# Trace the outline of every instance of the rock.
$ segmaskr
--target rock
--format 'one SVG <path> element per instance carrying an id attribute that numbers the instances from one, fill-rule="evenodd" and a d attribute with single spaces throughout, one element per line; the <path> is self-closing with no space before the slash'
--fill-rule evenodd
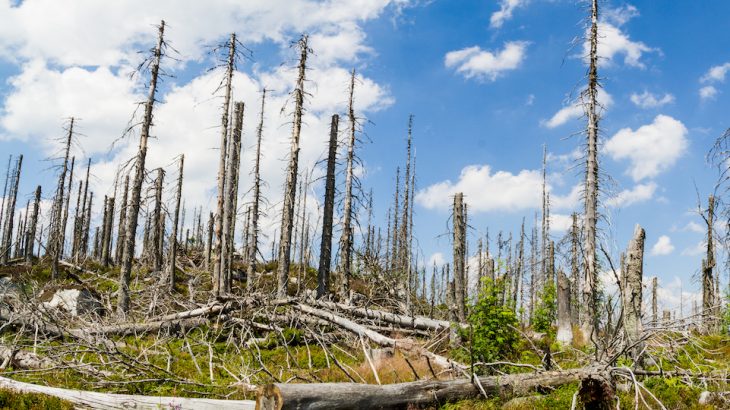
<path id="1" fill-rule="evenodd" d="M 73 287 L 69 288 L 61 288 L 44 292 L 40 299 L 45 301 L 41 302 L 46 309 L 58 309 L 63 310 L 74 316 L 79 316 L 91 314 L 100 315 L 104 314 L 104 308 L 96 294 L 88 289 L 80 287 Z"/>
<path id="2" fill-rule="evenodd" d="M 707 391 L 703 391 L 700 395 L 698 401 L 699 404 L 704 405 L 708 405 L 712 403 L 714 399 L 715 394 L 714 396 L 713 392 Z"/>

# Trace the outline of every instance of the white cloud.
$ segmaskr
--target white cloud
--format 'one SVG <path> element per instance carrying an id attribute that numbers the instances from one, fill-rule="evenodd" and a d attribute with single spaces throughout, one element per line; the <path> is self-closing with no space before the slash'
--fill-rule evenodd
<path id="1" fill-rule="evenodd" d="M 527 0 L 501 0 L 500 5 L 500 9 L 492 14 L 490 18 L 490 28 L 501 28 L 504 22 L 512 18 L 512 14 L 516 8 L 524 6 L 527 2 Z"/>
<path id="2" fill-rule="evenodd" d="M 443 266 L 446 262 L 446 260 L 442 252 L 437 252 L 435 253 L 434 253 L 429 257 L 427 267 L 437 266 L 438 267 Z"/>
<path id="3" fill-rule="evenodd" d="M 651 250 L 651 255 L 657 256 L 664 255 L 669 255 L 674 251 L 675 247 L 671 242 L 671 238 L 666 235 L 661 235 L 653 246 Z"/>
<path id="4" fill-rule="evenodd" d="M 697 222 L 691 221 L 687 223 L 687 225 L 683 228 L 681 229 L 684 231 L 688 231 L 698 233 L 703 233 L 705 232 L 705 228 Z"/>
<path id="5" fill-rule="evenodd" d="M 654 51 L 656 51 L 642 42 L 637 41 L 633 41 L 617 26 L 606 21 L 603 21 L 598 23 L 599 38 L 598 49 L 599 61 L 599 65 L 610 65 L 618 55 L 624 55 L 623 63 L 629 66 L 640 68 L 646 67 L 641 61 L 642 54 Z M 590 52 L 590 42 L 585 40 L 583 52 L 586 58 Z M 588 31 L 585 39 L 589 38 Z"/>
<path id="6" fill-rule="evenodd" d="M 651 108 L 657 108 L 670 103 L 674 102 L 675 99 L 673 95 L 666 93 L 662 96 L 659 96 L 649 92 L 650 91 L 645 91 L 641 94 L 634 93 L 630 96 L 630 100 L 638 107 L 646 109 Z"/>
<path id="7" fill-rule="evenodd" d="M 705 75 L 701 79 L 702 82 L 724 82 L 727 72 L 730 71 L 730 62 L 729 62 L 716 66 L 711 67 Z"/>
<path id="8" fill-rule="evenodd" d="M 628 190 L 624 190 L 620 192 L 606 201 L 606 204 L 611 207 L 619 207 L 617 208 L 626 207 L 638 203 L 646 201 L 652 198 L 656 190 L 657 186 L 653 181 L 645 184 L 638 184 L 633 188 Z"/>
<path id="9" fill-rule="evenodd" d="M 620 26 L 624 24 L 633 18 L 639 16 L 638 10 L 635 6 L 626 4 L 622 7 L 616 8 L 608 8 L 604 11 L 603 16 L 604 19 L 618 26 Z"/>
<path id="10" fill-rule="evenodd" d="M 493 81 L 506 72 L 517 69 L 523 61 L 525 56 L 525 51 L 528 43 L 523 41 L 512 41 L 506 43 L 502 50 L 494 51 L 489 51 L 483 50 L 478 46 L 474 46 L 454 51 L 448 52 L 445 56 L 445 66 L 448 68 L 454 68 L 467 79 L 475 78 L 483 80 Z"/>
<path id="11" fill-rule="evenodd" d="M 551 213 L 549 216 L 550 221 L 549 222 L 551 231 L 559 232 L 560 233 L 565 232 L 571 229 L 572 225 L 572 216 L 563 214 Z"/>
<path id="12" fill-rule="evenodd" d="M 416 194 L 416 202 L 428 209 L 435 209 L 448 210 L 453 204 L 453 197 L 457 192 L 462 192 L 471 212 L 514 211 L 539 207 L 542 200 L 542 175 L 540 170 L 523 170 L 515 174 L 505 171 L 493 171 L 489 165 L 469 165 L 462 169 L 458 181 L 454 182 L 448 180 L 433 184 L 423 189 Z M 550 199 L 554 209 L 571 209 L 578 203 L 580 196 L 580 186 L 575 186 L 566 197 L 551 193 Z M 548 184 L 547 188 L 550 193 L 553 188 Z"/>
<path id="13" fill-rule="evenodd" d="M 630 163 L 627 173 L 637 182 L 646 178 L 652 178 L 671 167 L 686 150 L 689 143 L 687 137 L 687 128 L 679 121 L 669 116 L 663 115 L 658 115 L 651 124 L 642 126 L 635 131 L 628 128 L 621 129 L 605 143 L 605 151 L 614 160 L 628 159 Z"/>
<path id="14" fill-rule="evenodd" d="M 584 103 L 579 99 L 572 102 L 558 111 L 548 120 L 542 122 L 542 125 L 548 128 L 555 128 L 575 119 L 581 118 L 584 114 Z M 613 105 L 613 97 L 602 89 L 599 89 L 597 97 L 598 102 L 602 109 L 607 109 Z"/>
<path id="15" fill-rule="evenodd" d="M 718 91 L 714 86 L 710 85 L 709 85 L 701 88 L 700 87 L 699 94 L 701 99 L 704 100 L 708 100 L 712 99 L 717 96 Z"/>
<path id="16" fill-rule="evenodd" d="M 702 254 L 707 251 L 707 241 L 699 241 L 694 245 L 686 248 L 682 250 L 681 255 L 686 256 L 697 256 Z"/>

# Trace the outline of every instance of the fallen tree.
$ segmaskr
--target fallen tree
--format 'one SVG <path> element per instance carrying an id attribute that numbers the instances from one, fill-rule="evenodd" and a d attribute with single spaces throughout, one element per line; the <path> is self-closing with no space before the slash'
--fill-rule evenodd
<path id="1" fill-rule="evenodd" d="M 101 409 L 156 409 L 167 408 L 179 410 L 243 410 L 255 408 L 255 402 L 247 400 L 221 400 L 198 398 L 162 397 L 115 394 L 66 389 L 38 385 L 16 381 L 8 378 L 0 377 L 0 388 L 26 393 L 37 393 L 57 397 L 72 403 L 80 408 Z"/>
<path id="2" fill-rule="evenodd" d="M 357 316 L 375 320 L 413 329 L 438 331 L 451 328 L 451 322 L 443 320 L 432 319 L 421 316 L 415 316 L 399 315 L 394 313 L 362 307 L 358 307 L 345 304 L 323 301 L 315 301 L 315 306 L 326 308 L 332 310 L 342 310 Z"/>
<path id="3" fill-rule="evenodd" d="M 579 395 L 587 408 L 601 408 L 589 406 L 612 401 L 613 395 L 610 371 L 599 366 L 567 370 L 479 377 L 474 379 L 459 379 L 447 381 L 430 380 L 386 385 L 374 385 L 351 383 L 283 384 L 279 383 L 262 386 L 257 393 L 256 410 L 303 409 L 350 409 L 354 408 L 401 409 L 417 406 L 433 405 L 478 397 L 482 395 L 504 397 L 521 396 L 533 391 L 581 381 Z"/>

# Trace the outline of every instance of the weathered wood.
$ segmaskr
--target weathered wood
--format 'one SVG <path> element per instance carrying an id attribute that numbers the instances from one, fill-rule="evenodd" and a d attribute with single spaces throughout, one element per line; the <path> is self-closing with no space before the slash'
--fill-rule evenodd
<path id="1" fill-rule="evenodd" d="M 453 205 L 453 265 L 454 291 L 457 317 L 459 321 L 464 322 L 466 317 L 465 294 L 466 279 L 465 272 L 465 240 L 466 236 L 465 229 L 464 215 L 463 192 L 455 193 Z"/>
<path id="2" fill-rule="evenodd" d="M 459 379 L 447 381 L 430 380 L 386 385 L 376 385 L 349 383 L 285 384 L 278 383 L 262 386 L 257 393 L 256 410 L 300 409 L 405 409 L 417 406 L 439 405 L 449 402 L 480 397 L 480 388 L 470 379 Z M 594 375 L 597 371 L 591 368 L 583 368 L 561 371 L 555 371 L 536 373 L 511 374 L 500 376 L 479 377 L 479 383 L 487 395 L 504 397 L 519 396 L 543 388 L 555 387 L 580 381 Z"/>
<path id="3" fill-rule="evenodd" d="M 429 330 L 438 331 L 450 328 L 451 322 L 443 320 L 430 319 L 422 316 L 415 316 L 399 315 L 394 313 L 362 307 L 357 307 L 339 303 L 321 301 L 317 301 L 315 305 L 332 310 L 342 310 L 357 316 L 375 320 L 392 324 L 406 328 L 410 328 L 422 330 Z M 461 326 L 465 327 L 467 325 L 463 324 Z"/>
<path id="4" fill-rule="evenodd" d="M 643 346 L 638 344 L 642 336 L 643 327 L 642 320 L 643 268 L 643 259 L 645 235 L 644 229 L 637 224 L 634 231 L 634 235 L 628 246 L 626 260 L 626 268 L 623 273 L 622 288 L 623 326 L 627 341 L 628 346 L 634 346 L 630 349 L 632 358 L 636 359 L 639 353 L 643 350 Z"/>
<path id="5" fill-rule="evenodd" d="M 254 168 L 253 202 L 251 206 L 250 226 L 247 230 L 249 236 L 246 249 L 247 253 L 247 262 L 246 287 L 249 292 L 253 290 L 253 278 L 256 271 L 256 264 L 258 252 L 259 232 L 259 210 L 261 199 L 261 145 L 263 136 L 263 132 L 265 108 L 266 89 L 262 89 L 262 96 L 259 123 L 257 129 L 257 134 L 256 157 Z"/>
<path id="6" fill-rule="evenodd" d="M 570 303 L 571 297 L 571 290 L 570 281 L 562 270 L 559 269 L 557 279 L 557 297 L 558 309 L 557 322 L 558 326 L 557 335 L 557 341 L 566 344 L 570 344 L 572 340 L 571 313 L 571 307 Z"/>
<path id="7" fill-rule="evenodd" d="M 170 292 L 174 291 L 175 285 L 175 268 L 178 244 L 177 236 L 180 211 L 183 178 L 184 160 L 184 154 L 181 154 L 179 163 L 178 176 L 178 181 L 176 195 L 176 204 L 173 219 L 172 231 L 170 237 L 169 259 L 166 267 L 168 278 L 168 285 Z"/>
<path id="8" fill-rule="evenodd" d="M 0 377 L 0 387 L 25 393 L 39 393 L 57 397 L 72 403 L 80 408 L 101 409 L 147 409 L 152 410 L 166 408 L 181 410 L 235 410 L 255 409 L 255 402 L 247 400 L 221 400 L 198 398 L 160 397 L 102 393 L 96 392 L 66 389 L 37 385 L 16 381 L 8 378 Z"/>

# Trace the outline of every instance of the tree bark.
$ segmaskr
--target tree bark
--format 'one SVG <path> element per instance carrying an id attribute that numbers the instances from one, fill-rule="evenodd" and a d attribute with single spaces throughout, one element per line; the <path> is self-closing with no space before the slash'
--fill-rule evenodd
<path id="1" fill-rule="evenodd" d="M 706 222 L 707 226 L 706 257 L 702 262 L 702 276 L 703 326 L 706 332 L 713 332 L 717 326 L 717 314 L 719 310 L 716 307 L 715 282 L 713 270 L 715 266 L 714 249 L 714 229 L 715 197 L 711 194 L 708 199 L 708 205 Z"/>
<path id="2" fill-rule="evenodd" d="M 466 317 L 464 292 L 465 286 L 465 246 L 464 241 L 465 237 L 464 214 L 463 193 L 458 192 L 454 195 L 453 216 L 453 267 L 455 302 L 459 321 L 464 322 Z"/>
<path id="3" fill-rule="evenodd" d="M 291 250 L 294 210 L 297 182 L 301 127 L 304 108 L 304 89 L 306 70 L 306 63 L 309 50 L 308 45 L 308 35 L 303 35 L 298 42 L 300 53 L 297 84 L 293 94 L 295 104 L 291 144 L 284 195 L 278 257 L 277 278 L 277 297 L 283 297 L 287 295 Z"/>
<path id="4" fill-rule="evenodd" d="M 557 337 L 557 341 L 564 344 L 569 345 L 572 341 L 571 312 L 571 285 L 569 280 L 563 271 L 559 269 L 557 279 L 557 295 L 558 311 L 557 318 L 558 324 Z"/>
<path id="5" fill-rule="evenodd" d="M 13 176 L 10 183 L 11 185 L 11 189 L 7 203 L 6 213 L 2 240 L 0 243 L 0 264 L 7 264 L 10 256 L 12 240 L 12 234 L 15 210 L 19 185 L 19 183 L 22 167 L 23 155 L 20 155 L 17 160 Z"/>
<path id="6" fill-rule="evenodd" d="M 347 300 L 349 291 L 349 282 L 351 274 L 352 262 L 353 234 L 352 224 L 353 210 L 354 159 L 354 151 L 356 140 L 356 120 L 354 110 L 354 100 L 355 70 L 353 69 L 351 73 L 351 77 L 349 94 L 348 117 L 350 125 L 347 149 L 347 154 L 345 180 L 343 219 L 342 235 L 339 246 L 340 260 L 339 274 L 341 275 L 341 279 L 339 292 L 342 300 Z"/>
<path id="7" fill-rule="evenodd" d="M 125 232 L 124 246 L 120 272 L 117 313 L 121 316 L 126 316 L 130 307 L 129 287 L 132 267 L 135 251 L 135 242 L 141 195 L 147 149 L 147 142 L 152 121 L 155 98 L 160 62 L 163 53 L 162 49 L 165 24 L 163 19 L 158 29 L 158 40 L 154 52 L 154 58 L 151 65 L 151 74 L 148 98 L 145 104 L 145 110 L 140 137 L 139 149 L 135 163 L 135 175 L 133 180 L 130 204 L 128 211 Z"/>
<path id="8" fill-rule="evenodd" d="M 643 268 L 643 261 L 645 234 L 644 229 L 637 224 L 635 228 L 633 237 L 629 244 L 627 251 L 627 258 L 622 287 L 623 322 L 623 326 L 627 341 L 627 346 L 634 346 L 629 350 L 632 357 L 635 361 L 644 348 L 640 342 L 643 330 L 642 321 Z"/>
<path id="9" fill-rule="evenodd" d="M 258 253 L 259 236 L 259 228 L 258 224 L 259 218 L 259 211 L 261 196 L 261 146 L 263 134 L 263 130 L 265 110 L 266 89 L 262 89 L 262 96 L 259 123 L 257 129 L 256 159 L 254 169 L 253 204 L 252 202 L 251 213 L 250 226 L 247 250 L 247 260 L 248 262 L 246 280 L 247 291 L 251 292 L 253 289 L 253 280 L 256 270 L 256 265 Z"/>
<path id="10" fill-rule="evenodd" d="M 232 138 L 229 144 L 229 148 L 228 163 L 226 167 L 226 180 L 224 185 L 225 191 L 223 217 L 223 242 L 221 248 L 221 252 L 219 266 L 222 282 L 219 286 L 217 295 L 230 293 L 231 289 L 231 260 L 234 249 L 234 226 L 238 191 L 237 178 L 237 174 L 240 162 L 241 135 L 243 122 L 244 108 L 244 102 L 236 102 L 234 105 L 234 124 L 232 132 Z"/>
<path id="11" fill-rule="evenodd" d="M 175 271 L 177 251 L 178 246 L 177 239 L 178 224 L 179 220 L 181 199 L 183 178 L 184 160 L 184 154 L 181 154 L 179 164 L 175 211 L 173 217 L 173 221 L 172 230 L 170 238 L 169 251 L 169 258 L 167 266 L 167 270 L 169 291 L 173 293 L 175 286 Z"/>
<path id="12" fill-rule="evenodd" d="M 39 185 L 36 189 L 35 193 L 35 197 L 33 206 L 33 210 L 31 215 L 29 225 L 27 229 L 26 237 L 25 256 L 27 262 L 31 262 L 33 255 L 34 246 L 36 235 L 37 229 L 41 195 L 41 186 Z"/>
<path id="13" fill-rule="evenodd" d="M 326 176 L 325 183 L 325 193 L 323 215 L 323 223 L 320 250 L 320 258 L 318 272 L 318 279 L 317 298 L 323 298 L 329 291 L 329 279 L 331 264 L 332 240 L 333 219 L 335 196 L 336 172 L 336 159 L 339 116 L 335 113 L 331 119 L 330 133 Z"/>

